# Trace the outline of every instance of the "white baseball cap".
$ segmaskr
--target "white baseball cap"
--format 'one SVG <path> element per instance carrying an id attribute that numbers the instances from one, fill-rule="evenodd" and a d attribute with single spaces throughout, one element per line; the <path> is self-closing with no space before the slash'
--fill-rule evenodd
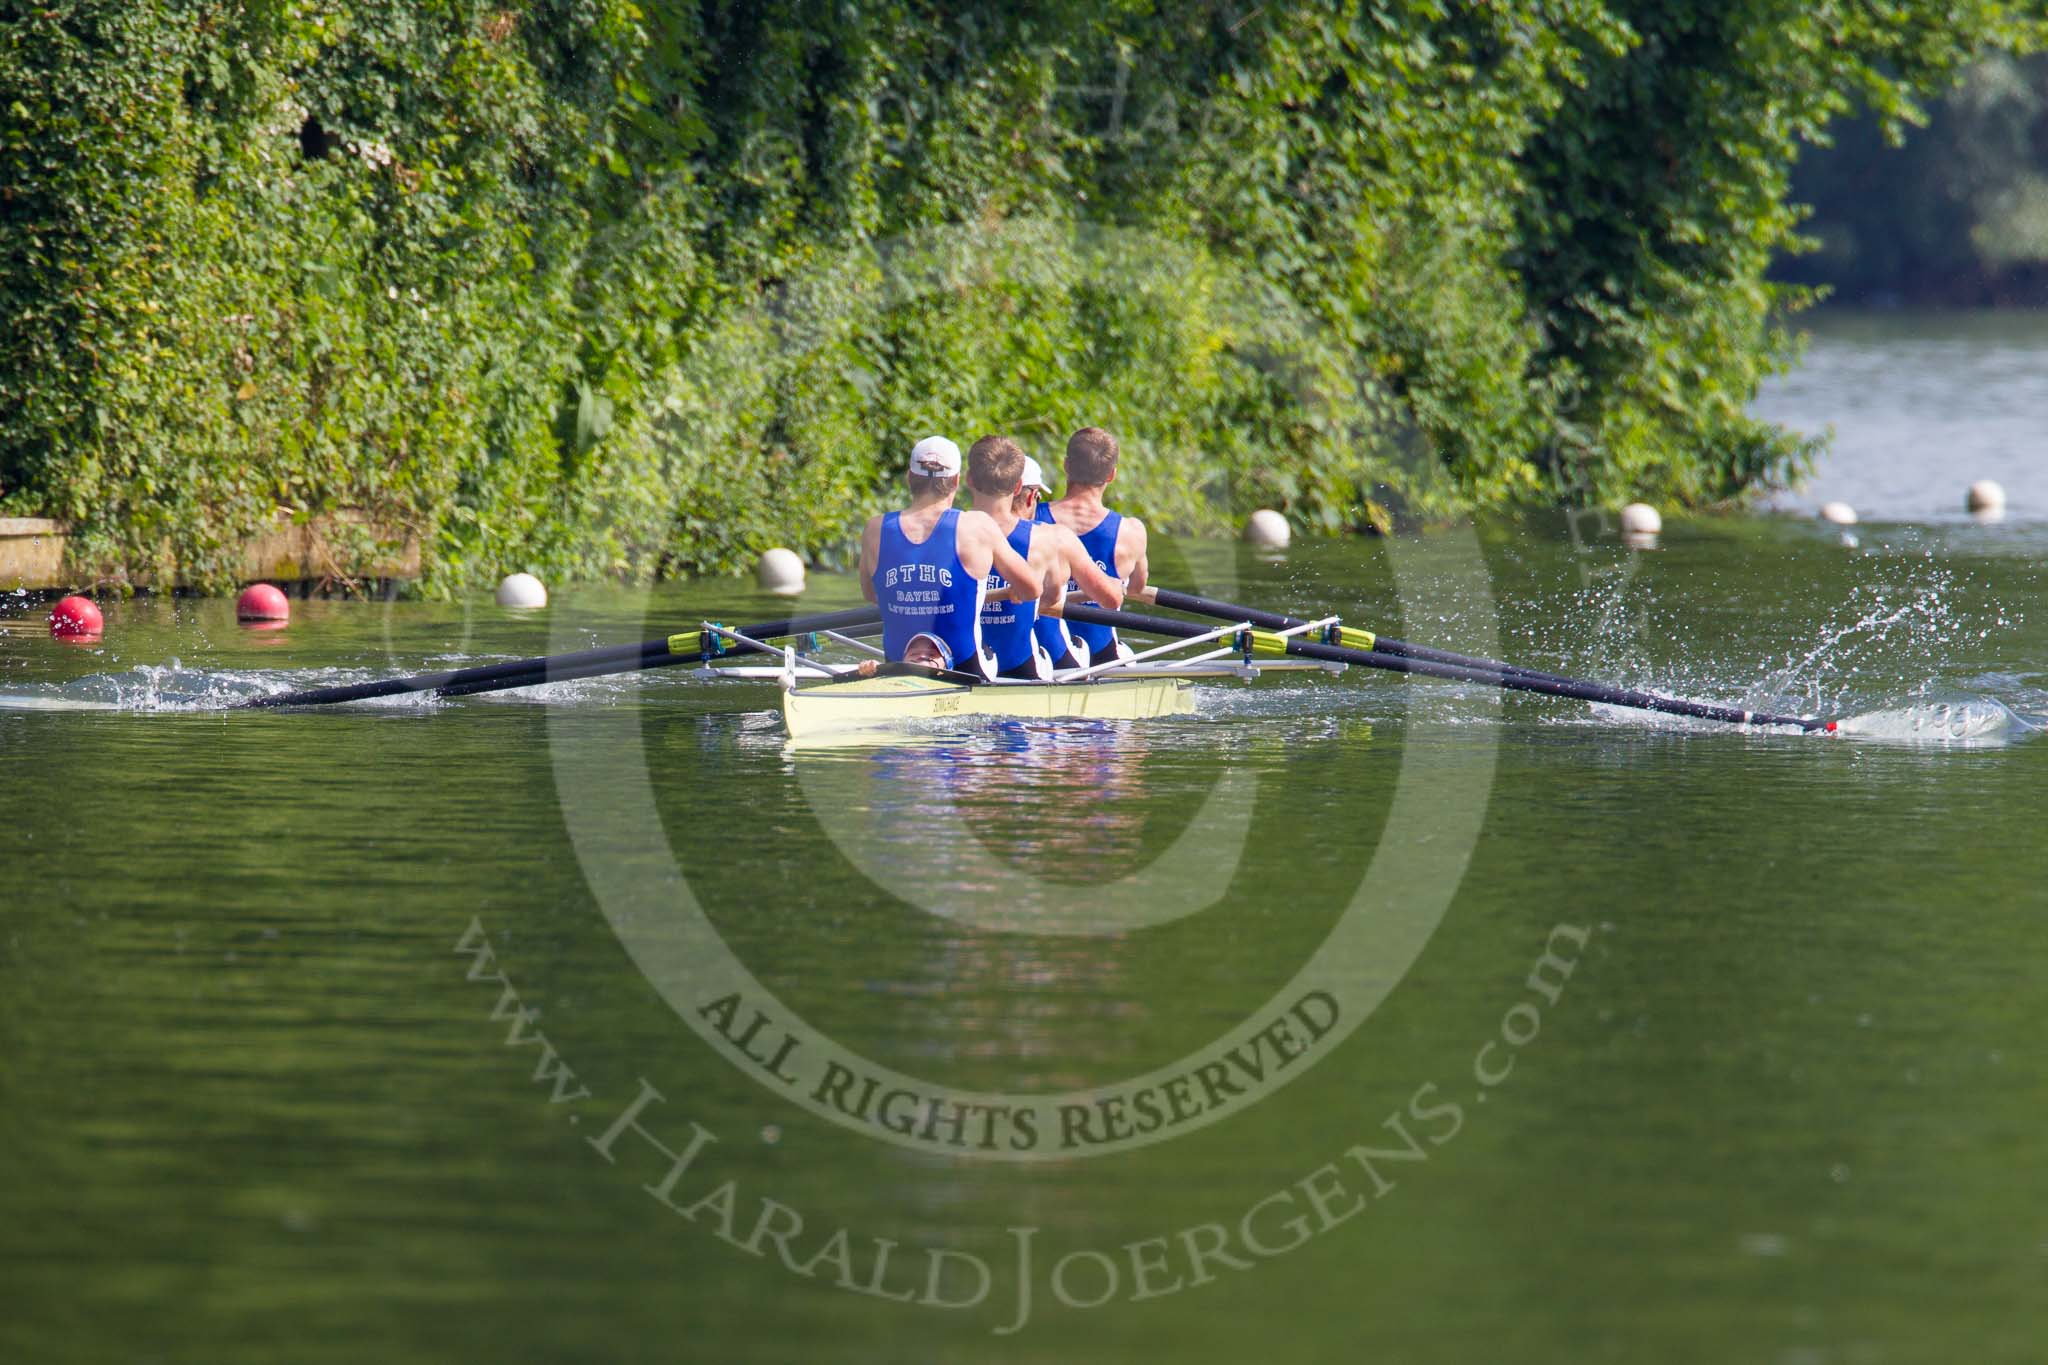
<path id="1" fill-rule="evenodd" d="M 1028 456 L 1025 458 L 1021 481 L 1021 486 L 1026 489 L 1035 488 L 1048 493 L 1052 491 L 1044 479 L 1042 469 L 1036 460 Z"/>
<path id="2" fill-rule="evenodd" d="M 929 436 L 917 442 L 911 451 L 909 469 L 911 473 L 935 477 L 956 477 L 961 471 L 961 454 L 957 444 L 943 436 Z"/>

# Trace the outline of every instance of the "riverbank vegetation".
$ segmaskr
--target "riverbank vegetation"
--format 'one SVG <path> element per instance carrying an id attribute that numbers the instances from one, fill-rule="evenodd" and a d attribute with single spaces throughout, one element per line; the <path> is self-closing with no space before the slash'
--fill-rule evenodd
<path id="1" fill-rule="evenodd" d="M 1124 501 L 1169 527 L 1212 531 L 1261 504 L 1323 531 L 1529 500 L 1717 502 L 1798 468 L 1799 442 L 1744 415 L 1753 387 L 1793 346 L 1777 319 L 1802 296 L 1766 273 L 1797 225 L 1785 191 L 1800 148 L 1855 108 L 1894 128 L 1984 51 L 2038 44 L 2032 4 L 1752 5 L 1713 0 L 1318 3 L 655 3 L 555 0 L 515 7 L 454 0 L 334 7 L 289 0 L 56 0 L 0 19 L 0 512 L 69 519 L 84 555 L 114 576 L 169 558 L 199 581 L 233 577 L 236 544 L 275 512 L 351 508 L 422 537 L 431 582 L 446 587 L 520 566 L 559 576 L 729 570 L 772 542 L 830 559 L 890 486 L 911 438 L 1006 429 L 1055 464 L 1062 433 L 1087 422 L 1118 430 L 1130 455 Z"/>

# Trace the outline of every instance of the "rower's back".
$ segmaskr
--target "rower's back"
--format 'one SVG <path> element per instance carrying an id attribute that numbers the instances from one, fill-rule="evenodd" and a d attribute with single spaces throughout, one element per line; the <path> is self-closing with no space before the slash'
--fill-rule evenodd
<path id="1" fill-rule="evenodd" d="M 1065 462 L 1067 492 L 1050 506 L 1050 519 L 1074 532 L 1091 560 L 1108 575 L 1126 580 L 1128 590 L 1135 592 L 1145 586 L 1147 537 L 1142 523 L 1110 509 L 1104 501 L 1105 489 L 1116 478 L 1119 449 L 1115 437 L 1100 427 L 1085 427 L 1073 433 L 1067 444 Z M 1089 656 L 1097 663 L 1131 652 L 1119 643 L 1114 628 L 1072 621 L 1067 627 L 1073 638 L 1087 646 Z"/>
<path id="2" fill-rule="evenodd" d="M 861 575 L 866 596 L 881 609 L 884 657 L 893 663 L 909 658 L 914 641 L 927 640 L 947 667 L 987 673 L 979 626 L 987 564 L 967 562 L 960 540 L 963 514 L 953 506 L 961 468 L 957 445 L 943 437 L 929 437 L 914 446 L 907 478 L 911 495 L 911 507 L 872 518 L 863 532 Z"/>
<path id="3" fill-rule="evenodd" d="M 950 661 L 973 660 L 981 651 L 978 615 L 982 607 L 982 578 L 964 570 L 957 546 L 958 510 L 944 507 L 927 527 L 908 512 L 890 512 L 883 516 L 873 580 L 877 604 L 881 608 L 885 658 L 902 660 L 913 637 L 928 634 L 943 644 Z"/>
<path id="4" fill-rule="evenodd" d="M 1031 563 L 1034 555 L 1034 531 L 1039 523 L 1019 515 L 1016 505 L 1026 467 L 1031 463 L 1017 444 L 1006 436 L 988 435 L 976 441 L 968 453 L 966 479 L 976 510 L 990 517 L 1014 553 Z M 980 621 L 982 644 L 992 654 L 997 677 L 1050 681 L 1050 660 L 1036 641 L 1037 599 L 1019 601 L 1007 592 L 1011 583 L 993 568 L 988 576 Z"/>

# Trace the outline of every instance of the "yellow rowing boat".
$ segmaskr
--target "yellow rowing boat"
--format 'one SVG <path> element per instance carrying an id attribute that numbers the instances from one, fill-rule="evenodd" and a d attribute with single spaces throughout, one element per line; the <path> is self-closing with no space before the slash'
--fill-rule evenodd
<path id="1" fill-rule="evenodd" d="M 889 674 L 783 687 L 783 715 L 789 738 L 800 741 L 964 718 L 1139 720 L 1193 711 L 1192 683 L 1180 676 L 1149 676 L 1048 683 L 1013 682 L 970 683 L 914 674 Z"/>

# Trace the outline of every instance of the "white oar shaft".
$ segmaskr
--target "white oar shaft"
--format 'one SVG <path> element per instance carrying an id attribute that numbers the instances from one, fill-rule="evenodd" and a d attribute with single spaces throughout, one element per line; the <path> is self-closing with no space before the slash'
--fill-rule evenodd
<path id="1" fill-rule="evenodd" d="M 796 660 L 793 650 L 777 648 L 732 629 L 706 620 L 702 627 L 723 637 L 751 646 L 772 657 L 780 653 L 785 655 L 785 669 L 801 669 L 828 677 L 838 676 L 832 669 L 806 660 Z"/>
<path id="2" fill-rule="evenodd" d="M 1110 660 L 1084 668 L 1056 672 L 1053 679 L 1057 682 L 1068 682 L 1084 680 L 1112 670 L 1181 650 L 1198 644 L 1232 635 L 1250 626 L 1246 625 L 1232 625 L 1202 633 L 1136 653 L 1127 657 Z M 1226 654 L 1234 651 L 1227 649 L 1217 653 Z M 1206 655 L 1201 657 L 1210 658 L 1218 655 Z"/>
<path id="3" fill-rule="evenodd" d="M 849 646 L 857 650 L 880 657 L 886 655 L 884 650 L 865 641 L 834 631 L 827 630 L 819 633 L 824 637 Z"/>

